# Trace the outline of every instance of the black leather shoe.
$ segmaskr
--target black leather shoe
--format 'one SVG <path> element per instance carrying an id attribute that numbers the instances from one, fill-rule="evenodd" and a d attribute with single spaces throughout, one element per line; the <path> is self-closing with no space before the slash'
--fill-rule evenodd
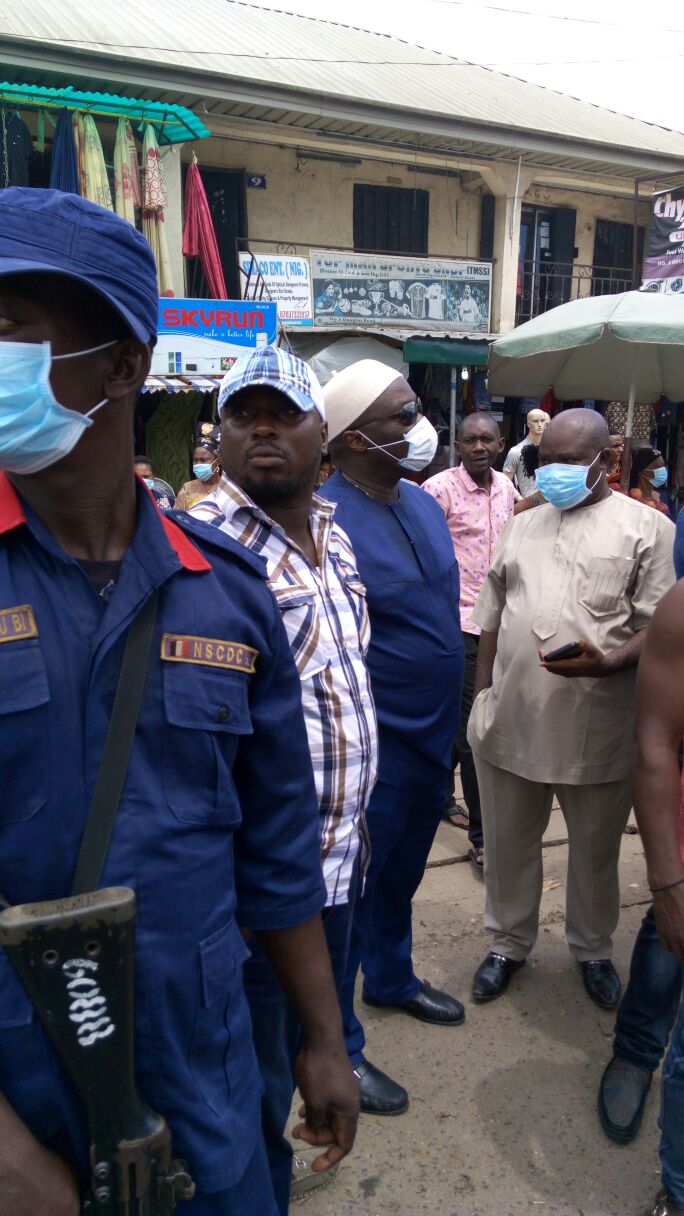
<path id="1" fill-rule="evenodd" d="M 682 1208 L 677 1208 L 670 1203 L 668 1196 L 665 1190 L 661 1189 L 656 1197 L 654 1209 L 649 1209 L 645 1216 L 675 1216 L 675 1213 L 681 1212 Z"/>
<path id="2" fill-rule="evenodd" d="M 425 1022 L 441 1025 L 459 1025 L 465 1020 L 465 1009 L 459 1001 L 447 994 L 434 988 L 428 982 L 420 981 L 420 989 L 416 995 L 408 1001 L 398 1004 L 389 1004 L 375 1000 L 363 992 L 364 1003 L 376 1007 L 396 1009 Z"/>
<path id="3" fill-rule="evenodd" d="M 621 993 L 621 986 L 620 979 L 610 959 L 600 959 L 580 963 L 585 988 L 590 997 L 602 1008 L 611 1009 L 617 1007 Z"/>
<path id="4" fill-rule="evenodd" d="M 359 1082 L 361 1111 L 370 1114 L 391 1116 L 403 1114 L 408 1108 L 409 1100 L 407 1091 L 382 1071 L 364 1059 L 354 1067 L 354 1074 Z"/>
<path id="5" fill-rule="evenodd" d="M 513 973 L 523 967 L 526 960 L 515 960 L 491 951 L 475 973 L 473 984 L 473 999 L 479 1003 L 491 1001 L 503 995 L 509 985 Z"/>
<path id="6" fill-rule="evenodd" d="M 618 1143 L 625 1144 L 630 1143 L 635 1137 L 641 1125 L 646 1100 L 652 1081 L 651 1073 L 615 1056 L 614 1056 L 603 1073 L 598 1094 L 598 1112 L 601 1125 L 606 1135 Z"/>

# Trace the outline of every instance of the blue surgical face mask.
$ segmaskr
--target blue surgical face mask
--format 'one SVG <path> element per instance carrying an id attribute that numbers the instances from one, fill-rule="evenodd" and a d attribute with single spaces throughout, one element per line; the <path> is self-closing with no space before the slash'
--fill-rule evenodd
<path id="1" fill-rule="evenodd" d="M 116 344 L 116 339 L 94 347 L 60 356 L 52 356 L 50 342 L 40 343 L 0 342 L 0 469 L 19 474 L 32 474 L 50 466 L 69 454 L 92 422 L 92 415 L 106 403 L 106 398 L 97 403 L 85 415 L 64 407 L 55 398 L 50 382 L 51 362 L 87 355 Z"/>
<path id="2" fill-rule="evenodd" d="M 207 481 L 214 475 L 214 463 L 212 462 L 193 463 L 193 473 L 196 478 L 202 481 Z"/>
<path id="3" fill-rule="evenodd" d="M 654 469 L 651 475 L 651 480 L 652 486 L 656 489 L 661 488 L 666 485 L 668 478 L 668 471 L 666 467 Z"/>
<path id="4" fill-rule="evenodd" d="M 596 483 L 594 482 L 591 486 L 587 484 L 589 471 L 600 457 L 599 452 L 589 466 L 560 463 L 553 463 L 539 467 L 536 472 L 537 487 L 547 501 L 560 510 L 567 510 L 578 506 L 590 496 Z"/>

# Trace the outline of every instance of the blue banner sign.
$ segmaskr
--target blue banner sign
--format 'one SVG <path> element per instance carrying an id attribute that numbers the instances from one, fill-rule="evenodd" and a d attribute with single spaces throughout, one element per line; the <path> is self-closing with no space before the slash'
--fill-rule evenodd
<path id="1" fill-rule="evenodd" d="M 227 370 L 237 358 L 256 348 L 276 343 L 277 309 L 275 303 L 166 297 L 159 300 L 158 342 L 153 353 L 152 374 L 165 375 L 188 373 L 215 373 Z"/>

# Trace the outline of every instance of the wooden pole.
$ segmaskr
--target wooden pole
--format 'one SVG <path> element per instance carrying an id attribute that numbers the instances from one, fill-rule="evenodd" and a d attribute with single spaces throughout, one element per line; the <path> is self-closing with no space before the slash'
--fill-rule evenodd
<path id="1" fill-rule="evenodd" d="M 449 437 L 449 467 L 454 467 L 455 463 L 456 420 L 457 382 L 457 367 L 453 364 L 450 369 L 450 414 Z"/>
<path id="2" fill-rule="evenodd" d="M 625 429 L 625 442 L 623 454 L 620 482 L 622 487 L 627 489 L 631 467 L 633 419 L 634 412 L 636 381 L 636 364 L 637 360 L 635 355 L 633 373 L 630 388 L 628 403 L 627 417 Z"/>

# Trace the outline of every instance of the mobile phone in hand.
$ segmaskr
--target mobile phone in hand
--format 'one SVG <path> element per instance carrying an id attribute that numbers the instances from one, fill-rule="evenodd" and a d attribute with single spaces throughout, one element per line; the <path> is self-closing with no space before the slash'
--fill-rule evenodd
<path id="1" fill-rule="evenodd" d="M 563 646 L 544 655 L 543 659 L 545 663 L 574 658 L 580 656 L 583 652 L 580 642 L 572 642 Z"/>

